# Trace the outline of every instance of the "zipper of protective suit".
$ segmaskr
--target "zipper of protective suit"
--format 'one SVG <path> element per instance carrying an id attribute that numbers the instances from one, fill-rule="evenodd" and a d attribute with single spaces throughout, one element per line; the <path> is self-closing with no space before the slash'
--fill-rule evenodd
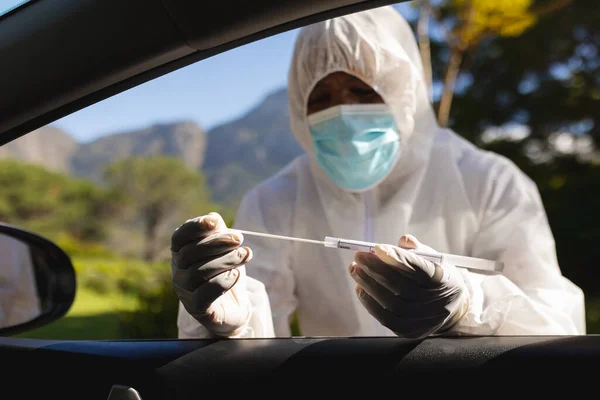
<path id="1" fill-rule="evenodd" d="M 368 242 L 372 242 L 373 240 L 372 214 L 373 214 L 372 208 L 373 206 L 372 191 L 370 190 L 364 193 L 365 218 L 364 225 L 364 233 L 363 231 L 364 240 Z"/>
<path id="2" fill-rule="evenodd" d="M 374 242 L 373 215 L 373 195 L 372 190 L 367 190 L 364 194 L 365 217 L 364 224 L 364 233 L 363 231 L 364 240 L 368 242 Z M 380 329 L 380 323 L 374 318 L 373 318 L 375 329 L 375 335 Z"/>

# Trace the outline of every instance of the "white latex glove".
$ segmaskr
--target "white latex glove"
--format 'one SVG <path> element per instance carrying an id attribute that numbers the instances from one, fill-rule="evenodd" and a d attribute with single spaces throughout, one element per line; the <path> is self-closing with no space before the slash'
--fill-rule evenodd
<path id="1" fill-rule="evenodd" d="M 251 316 L 252 310 L 246 287 L 245 264 L 252 259 L 252 251 L 247 247 L 242 247 L 243 237 L 240 233 L 233 233 L 229 231 L 221 216 L 215 212 L 189 220 L 174 231 L 171 241 L 172 261 L 171 259 L 173 287 L 179 299 L 187 311 L 213 335 L 225 337 L 238 337 L 244 335 Z"/>
<path id="2" fill-rule="evenodd" d="M 375 250 L 375 254 L 359 252 L 355 254 L 355 260 L 349 267 L 351 275 L 357 283 L 357 294 L 362 304 L 375 319 L 402 338 L 421 338 L 448 330 L 466 314 L 469 306 L 469 295 L 460 271 L 453 265 L 438 265 L 413 253 L 409 249 L 435 252 L 434 250 L 422 244 L 413 236 L 405 235 L 400 240 L 399 247 L 388 245 L 378 245 Z"/>

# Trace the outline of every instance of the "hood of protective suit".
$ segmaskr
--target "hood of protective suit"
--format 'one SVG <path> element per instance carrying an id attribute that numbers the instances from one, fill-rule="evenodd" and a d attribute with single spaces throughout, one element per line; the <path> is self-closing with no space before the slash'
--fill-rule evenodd
<path id="1" fill-rule="evenodd" d="M 428 95 L 419 51 L 412 29 L 405 19 L 392 7 L 388 6 L 328 20 L 302 28 L 296 42 L 288 79 L 288 91 L 291 128 L 295 137 L 314 161 L 314 152 L 307 116 L 307 104 L 310 93 L 319 81 L 333 72 L 344 72 L 355 76 L 369 85 L 381 96 L 394 116 L 400 134 L 401 150 L 399 161 L 382 183 L 387 184 L 396 183 L 409 173 L 413 172 L 426 164 L 437 126 Z M 313 161 L 312 169 L 318 179 L 333 184 Z"/>

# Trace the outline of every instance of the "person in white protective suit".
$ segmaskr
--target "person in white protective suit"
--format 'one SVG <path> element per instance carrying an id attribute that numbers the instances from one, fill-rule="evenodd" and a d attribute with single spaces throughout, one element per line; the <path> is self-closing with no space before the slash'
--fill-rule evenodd
<path id="1" fill-rule="evenodd" d="M 562 275 L 556 257 L 554 241 L 536 185 L 507 158 L 477 148 L 452 131 L 438 126 L 429 100 L 418 48 L 409 24 L 390 6 L 320 22 L 302 29 L 296 41 L 288 83 L 291 130 L 306 152 L 246 194 L 236 215 L 234 228 L 318 240 L 331 236 L 380 243 L 374 255 L 232 233 L 218 214 L 212 213 L 186 221 L 172 235 L 172 267 L 174 288 L 181 302 L 177 321 L 180 338 L 225 337 L 233 338 L 291 336 L 290 319 L 295 311 L 303 336 L 393 336 L 421 339 L 430 335 L 585 335 L 584 298 L 581 290 Z M 412 254 L 414 247 L 505 262 L 503 275 L 485 275 L 447 265 L 441 266 Z"/>
<path id="2" fill-rule="evenodd" d="M 40 300 L 38 295 L 36 278 L 29 247 L 19 240 L 0 233 L 0 254 L 1 258 L 0 267 L 0 328 L 16 326 L 33 320 L 39 316 L 41 312 Z"/>

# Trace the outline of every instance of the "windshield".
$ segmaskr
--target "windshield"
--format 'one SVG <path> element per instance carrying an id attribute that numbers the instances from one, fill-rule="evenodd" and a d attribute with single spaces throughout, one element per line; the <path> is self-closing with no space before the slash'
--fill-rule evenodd
<path id="1" fill-rule="evenodd" d="M 600 99 L 599 8 L 594 0 L 563 1 L 453 1 L 403 3 L 284 33 L 212 57 L 83 109 L 0 148 L 0 218 L 52 238 L 72 256 L 77 273 L 78 295 L 67 317 L 24 336 L 69 339 L 200 337 L 208 331 L 270 336 L 407 336 L 451 332 L 481 335 L 526 335 L 600 333 L 600 280 L 593 271 L 600 256 L 600 211 L 599 103 Z M 229 228 L 317 241 L 317 244 L 243 234 L 236 240 Z M 339 246 L 326 236 L 366 242 L 364 247 Z M 484 274 L 478 265 L 504 266 L 500 274 Z M 243 325 L 252 316 L 253 329 Z"/>
<path id="2" fill-rule="evenodd" d="M 5 14 L 29 2 L 29 0 L 0 0 L 0 17 Z"/>

